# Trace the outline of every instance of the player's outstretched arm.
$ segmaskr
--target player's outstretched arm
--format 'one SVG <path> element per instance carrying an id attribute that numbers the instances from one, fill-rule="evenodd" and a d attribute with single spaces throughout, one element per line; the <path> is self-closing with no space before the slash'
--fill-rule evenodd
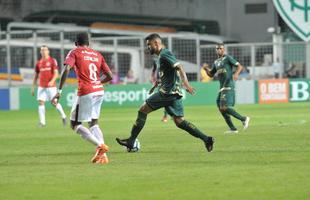
<path id="1" fill-rule="evenodd" d="M 184 88 L 185 86 L 186 91 L 193 95 L 194 93 L 195 95 L 195 88 L 194 88 L 190 85 L 188 81 L 187 76 L 182 66 L 183 65 L 177 65 L 176 68 L 179 72 L 181 79 L 183 83 Z"/>
<path id="2" fill-rule="evenodd" d="M 63 86 L 66 80 L 70 70 L 72 67 L 68 65 L 66 65 L 63 69 L 61 74 L 60 81 L 57 94 L 53 97 L 52 102 L 52 104 L 56 105 L 58 102 L 61 95 Z"/>

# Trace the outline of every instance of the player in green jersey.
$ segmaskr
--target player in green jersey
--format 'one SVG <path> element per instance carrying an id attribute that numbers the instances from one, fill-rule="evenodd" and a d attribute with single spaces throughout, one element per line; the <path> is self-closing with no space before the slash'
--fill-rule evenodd
<path id="1" fill-rule="evenodd" d="M 213 77 L 217 73 L 219 79 L 220 85 L 220 90 L 217 99 L 217 105 L 226 122 L 230 129 L 225 133 L 238 133 L 237 129 L 233 124 L 230 115 L 241 121 L 243 125 L 243 130 L 247 129 L 249 124 L 250 118 L 246 116 L 241 115 L 233 109 L 235 102 L 235 98 L 234 83 L 238 78 L 240 72 L 242 71 L 243 67 L 239 62 L 235 60 L 232 56 L 225 54 L 225 49 L 224 44 L 220 43 L 222 44 L 217 44 L 216 49 L 217 54 L 219 58 L 215 60 L 211 70 L 206 68 L 206 70 L 209 76 Z M 236 72 L 232 72 L 234 67 L 236 67 Z"/>
<path id="2" fill-rule="evenodd" d="M 188 83 L 187 77 L 183 68 L 171 52 L 163 46 L 161 37 L 155 33 L 146 37 L 146 45 L 151 54 L 155 54 L 158 55 L 157 64 L 159 71 L 160 80 L 161 84 L 158 86 L 158 90 L 151 95 L 139 109 L 137 118 L 132 128 L 130 138 L 124 139 L 115 138 L 119 144 L 127 147 L 127 149 L 132 149 L 135 141 L 144 126 L 149 113 L 163 107 L 173 119 L 177 127 L 186 131 L 193 136 L 198 138 L 203 141 L 208 152 L 212 152 L 214 140 L 213 137 L 208 136 L 201 132 L 196 126 L 184 119 L 181 88 L 182 84 L 186 91 L 193 95 L 196 90 Z"/>

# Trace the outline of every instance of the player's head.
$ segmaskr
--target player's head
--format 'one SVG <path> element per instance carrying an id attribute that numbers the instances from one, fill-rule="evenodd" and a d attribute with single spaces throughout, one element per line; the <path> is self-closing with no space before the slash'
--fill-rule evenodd
<path id="1" fill-rule="evenodd" d="M 162 41 L 161 37 L 157 33 L 153 33 L 153 34 L 148 35 L 145 39 L 147 47 L 147 48 L 151 54 L 155 54 L 154 53 L 158 55 L 161 49 L 163 48 Z"/>
<path id="2" fill-rule="evenodd" d="M 75 44 L 77 46 L 89 46 L 89 40 L 88 33 L 84 32 L 82 33 L 78 33 L 76 37 Z"/>
<path id="3" fill-rule="evenodd" d="M 225 48 L 224 43 L 218 43 L 216 46 L 216 51 L 218 56 L 220 57 L 224 55 L 225 53 Z"/>
<path id="4" fill-rule="evenodd" d="M 41 46 L 40 51 L 41 56 L 44 58 L 48 58 L 49 56 L 49 50 L 47 46 L 46 45 L 42 45 L 44 46 Z"/>

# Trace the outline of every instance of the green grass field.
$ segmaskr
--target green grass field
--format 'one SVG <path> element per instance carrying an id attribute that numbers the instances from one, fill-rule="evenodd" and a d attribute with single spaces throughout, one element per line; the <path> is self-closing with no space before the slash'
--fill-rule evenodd
<path id="1" fill-rule="evenodd" d="M 127 137 L 136 116 L 137 108 L 109 108 L 103 107 L 100 124 L 104 132 L 106 142 L 110 147 L 109 158 L 111 162 L 107 165 L 96 165 L 89 163 L 94 151 L 94 147 L 82 139 L 67 127 L 63 127 L 56 111 L 52 110 L 47 110 L 47 128 L 37 128 L 37 111 L 22 111 L 0 112 L 0 200 L 20 199 L 45 199 L 57 200 L 66 199 L 124 199 L 128 200 L 145 199 L 245 199 L 249 200 L 276 199 L 310 199 L 310 103 L 293 103 L 274 105 L 239 105 L 235 108 L 241 113 L 251 116 L 251 123 L 248 130 L 235 135 L 224 135 L 223 132 L 228 129 L 215 106 L 198 106 L 185 108 L 186 118 L 202 130 L 216 138 L 214 152 L 207 153 L 202 142 L 179 129 L 170 120 L 166 125 L 160 121 L 162 111 L 157 111 L 149 115 L 146 125 L 139 137 L 142 147 L 140 153 L 126 153 L 124 149 L 115 142 L 115 137 Z M 235 121 L 240 129 L 242 124 Z"/>

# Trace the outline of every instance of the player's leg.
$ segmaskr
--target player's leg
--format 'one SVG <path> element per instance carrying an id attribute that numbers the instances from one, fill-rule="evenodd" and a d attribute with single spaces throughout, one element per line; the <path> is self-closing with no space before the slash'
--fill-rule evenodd
<path id="1" fill-rule="evenodd" d="M 41 100 L 38 101 L 39 106 L 38 106 L 39 122 L 39 126 L 42 127 L 46 125 L 45 112 L 45 102 Z"/>
<path id="2" fill-rule="evenodd" d="M 103 133 L 100 127 L 99 128 L 98 119 L 92 119 L 92 121 L 88 123 L 89 125 L 89 129 L 94 136 L 96 137 L 101 144 L 104 144 L 104 140 Z"/>
<path id="3" fill-rule="evenodd" d="M 100 143 L 96 137 L 92 135 L 89 129 L 82 125 L 81 115 L 80 106 L 81 105 L 77 104 L 72 107 L 71 116 L 71 128 L 85 140 L 97 146 L 100 146 Z M 85 117 L 85 114 L 84 115 Z"/>
<path id="4" fill-rule="evenodd" d="M 38 87 L 37 92 L 38 108 L 39 122 L 39 126 L 42 127 L 46 125 L 45 112 L 45 101 L 47 100 L 47 96 L 46 89 L 41 87 Z"/>
<path id="5" fill-rule="evenodd" d="M 174 101 L 173 101 L 171 105 L 166 107 L 166 111 L 170 114 L 169 115 L 173 116 L 173 119 L 177 127 L 178 127 L 183 130 L 184 130 L 193 136 L 202 140 L 204 143 L 206 147 L 209 152 L 212 151 L 214 141 L 212 137 L 209 137 L 197 128 L 195 125 L 188 121 L 184 119 L 182 99 L 178 99 Z"/>
<path id="6" fill-rule="evenodd" d="M 243 123 L 244 127 L 245 130 L 248 126 L 250 118 L 245 116 L 243 116 L 237 112 L 237 111 L 233 109 L 233 107 L 235 103 L 235 92 L 232 90 L 228 90 L 226 94 L 227 102 L 227 106 L 226 113 L 227 113 L 232 116 L 239 120 Z"/>
<path id="7" fill-rule="evenodd" d="M 91 122 L 92 104 L 91 100 L 93 95 L 89 94 L 83 96 L 77 97 L 77 99 L 72 108 L 71 113 L 71 127 L 85 140 L 93 144 L 97 147 L 96 152 L 94 156 L 91 160 L 95 164 L 103 154 L 108 151 L 108 147 L 106 145 L 102 145 L 100 141 L 93 135 L 89 129 L 82 125 L 82 122 Z"/>
<path id="8" fill-rule="evenodd" d="M 116 141 L 121 145 L 125 146 L 130 149 L 132 149 L 135 141 L 145 124 L 147 118 L 147 114 L 148 114 L 153 111 L 165 106 L 167 104 L 165 104 L 163 96 L 158 92 L 152 94 L 140 108 L 138 112 L 138 115 L 134 124 L 132 127 L 130 137 L 127 139 L 122 139 L 116 138 Z"/>
<path id="9" fill-rule="evenodd" d="M 143 128 L 145 124 L 147 118 L 147 114 L 148 114 L 154 110 L 146 103 L 144 103 L 140 108 L 138 112 L 137 118 L 136 118 L 135 122 L 132 127 L 130 137 L 126 139 L 124 139 L 116 138 L 116 141 L 121 145 L 125 146 L 130 149 L 132 149 L 135 141 L 139 134 Z"/>
<path id="10" fill-rule="evenodd" d="M 56 109 L 60 115 L 62 120 L 63 125 L 66 125 L 66 115 L 63 109 L 63 108 L 59 102 L 55 105 L 52 103 L 51 103 Z M 57 88 L 55 87 L 50 87 L 52 88 L 48 88 L 48 92 L 49 100 L 50 102 L 56 94 L 57 92 Z"/>
<path id="11" fill-rule="evenodd" d="M 89 129 L 93 135 L 97 138 L 100 143 L 100 146 L 104 146 L 108 147 L 105 145 L 103 134 L 98 122 L 98 120 L 100 116 L 101 107 L 103 100 L 103 91 L 99 92 L 94 93 L 94 97 L 92 99 L 92 118 L 91 122 L 87 123 L 89 124 Z M 98 163 L 105 164 L 103 163 L 108 163 L 109 161 L 106 153 L 105 153 L 99 158 Z"/>
<path id="12" fill-rule="evenodd" d="M 99 145 L 96 150 L 95 156 L 92 158 L 92 162 L 95 163 L 105 164 L 109 162 L 108 157 L 106 153 L 108 151 L 108 147 L 109 146 L 105 145 L 103 134 L 101 129 L 98 123 L 98 119 L 92 119 L 91 123 L 90 121 L 89 124 L 89 129 L 93 136 L 96 137 L 100 144 Z M 100 152 L 102 148 L 105 149 L 106 149 L 106 151 L 102 153 Z"/>
<path id="13" fill-rule="evenodd" d="M 238 132 L 236 127 L 234 125 L 231 119 L 231 118 L 227 112 L 227 99 L 226 94 L 223 90 L 223 92 L 220 92 L 217 99 L 217 106 L 223 117 L 226 123 L 229 126 L 230 130 L 226 132 L 228 133 L 228 132 L 232 133 L 236 133 Z"/>

